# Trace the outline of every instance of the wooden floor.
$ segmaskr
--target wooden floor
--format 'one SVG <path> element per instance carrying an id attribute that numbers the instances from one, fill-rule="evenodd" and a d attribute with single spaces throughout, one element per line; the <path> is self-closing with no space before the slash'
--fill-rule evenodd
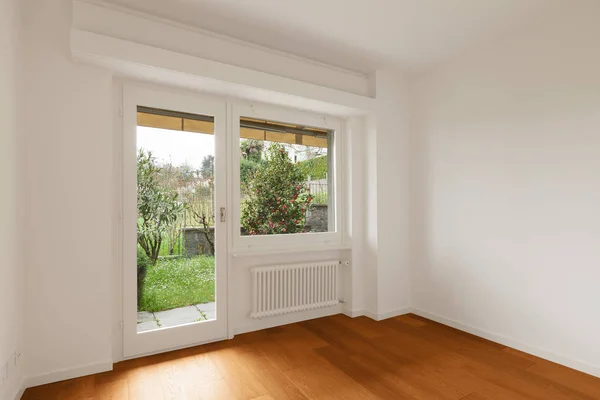
<path id="1" fill-rule="evenodd" d="M 323 399 L 522 400 L 526 399 L 555 400 L 600 399 L 600 379 L 575 371 L 412 315 L 408 315 L 377 322 L 364 317 L 354 319 L 338 315 L 237 336 L 231 340 L 115 364 L 114 371 L 29 389 L 22 399 L 98 400 L 103 399 L 133 400 L 174 399 L 254 399 L 258 400 L 301 399 Z"/>

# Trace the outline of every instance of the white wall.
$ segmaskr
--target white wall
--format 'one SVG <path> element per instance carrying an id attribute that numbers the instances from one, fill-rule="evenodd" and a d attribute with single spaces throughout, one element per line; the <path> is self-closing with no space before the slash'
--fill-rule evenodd
<path id="1" fill-rule="evenodd" d="M 362 229 L 356 232 L 360 243 L 362 242 L 364 250 L 361 254 L 360 264 L 364 295 L 362 312 L 375 317 L 378 313 L 377 293 L 378 277 L 378 217 L 377 192 L 378 188 L 377 169 L 377 116 L 371 115 L 364 120 L 364 135 L 360 143 L 363 147 L 358 156 L 362 160 L 363 178 L 362 200 L 364 207 L 356 211 L 361 214 L 355 217 L 355 221 L 362 221 Z"/>
<path id="2" fill-rule="evenodd" d="M 361 293 L 351 307 L 384 317 L 410 305 L 409 271 L 413 274 L 414 291 L 412 298 L 417 308 L 594 366 L 600 365 L 600 350 L 594 340 L 600 330 L 597 314 L 600 251 L 598 170 L 600 105 L 599 59 L 594 40 L 600 33 L 594 19 L 599 7 L 581 0 L 589 9 L 568 10 L 523 34 L 443 66 L 420 79 L 416 87 L 413 147 L 409 153 L 406 81 L 392 70 L 375 75 L 376 112 L 365 124 L 366 135 L 352 139 L 351 153 L 365 169 L 352 175 L 352 202 L 363 208 L 352 208 L 352 255 L 349 251 L 295 256 L 295 262 L 320 257 L 353 258 L 352 292 Z M 114 104 L 111 72 L 71 62 L 69 47 L 72 5 L 68 0 L 49 2 L 26 0 L 25 68 L 27 97 L 23 170 L 19 180 L 26 183 L 23 194 L 26 279 L 26 336 L 27 373 L 41 383 L 47 375 L 68 377 L 68 370 L 91 371 L 119 358 L 120 291 L 117 258 L 116 206 L 114 165 L 119 156 L 112 121 Z M 282 256 L 233 260 L 233 319 L 236 330 L 252 329 L 247 316 L 247 269 L 258 263 L 290 259 Z M 10 283 L 0 294 L 11 305 L 0 309 L 10 319 L 18 315 L 18 293 Z M 410 157 L 414 162 L 414 219 L 409 222 L 407 189 Z M 15 135 L 2 136 L 2 162 L 14 164 Z M 13 330 L 0 330 L 1 348 L 19 346 Z M 15 261 L 3 269 L 0 284 L 19 280 Z M 414 228 L 412 271 L 408 268 L 408 223 Z M 9 133 L 16 122 L 15 114 L 0 106 Z M 15 71 L 2 65 L 1 82 L 11 82 Z M 2 90 L 1 104 L 10 104 L 14 94 Z M 8 182 L 15 181 L 14 174 L 1 175 Z"/>
<path id="3" fill-rule="evenodd" d="M 373 77 L 374 89 L 376 93 L 375 111 L 366 117 L 351 122 L 349 132 L 352 136 L 352 143 L 348 153 L 348 171 L 352 171 L 351 186 L 352 201 L 348 211 L 351 217 L 349 233 L 351 237 L 353 266 L 352 277 L 352 303 L 345 309 L 349 315 L 365 314 L 374 319 L 382 319 L 408 312 L 410 307 L 409 208 L 409 132 L 409 87 L 403 74 L 396 70 L 377 70 Z"/>
<path id="4" fill-rule="evenodd" d="M 69 40 L 71 2 L 67 0 L 44 2 L 29 0 L 26 15 L 27 109 L 26 169 L 21 178 L 27 185 L 24 193 L 26 257 L 26 333 L 28 360 L 28 375 L 39 378 L 34 383 L 40 383 L 39 376 L 67 369 L 93 366 L 112 361 L 111 330 L 113 324 L 111 308 L 112 295 L 113 239 L 112 221 L 116 215 L 111 203 L 113 156 L 112 152 L 111 73 L 70 62 Z"/>
<path id="5" fill-rule="evenodd" d="M 14 354 L 23 352 L 22 330 L 23 320 L 22 298 L 23 292 L 23 277 L 19 253 L 18 233 L 20 228 L 17 222 L 18 186 L 17 174 L 19 145 L 21 129 L 19 114 L 19 86 L 21 62 L 21 55 L 19 49 L 21 31 L 20 10 L 17 0 L 0 2 L 0 48 L 2 52 L 0 59 L 0 179 L 3 187 L 0 199 L 0 357 L 0 368 L 10 361 L 8 381 L 0 382 L 0 399 L 12 398 L 20 383 L 20 368 L 14 367 Z"/>
<path id="6" fill-rule="evenodd" d="M 600 321 L 598 314 L 600 299 L 600 55 L 598 50 L 600 3 L 582 0 L 577 5 L 543 16 L 540 21 L 531 21 L 526 30 L 446 63 L 419 78 L 415 87 L 412 150 L 415 171 L 413 175 L 413 300 L 416 308 L 510 344 L 600 376 Z"/>
<path id="7" fill-rule="evenodd" d="M 409 87 L 402 72 L 394 70 L 377 70 L 373 77 L 376 94 L 376 111 L 362 120 L 361 134 L 356 137 L 350 162 L 356 174 L 355 181 L 361 185 L 353 190 L 360 192 L 360 197 L 353 198 L 352 223 L 354 265 L 359 268 L 354 279 L 362 281 L 359 290 L 352 293 L 361 301 L 356 301 L 352 308 L 354 316 L 362 306 L 362 312 L 375 319 L 382 319 L 408 312 L 410 305 L 409 210 L 409 132 Z"/>
<path id="8" fill-rule="evenodd" d="M 371 95 L 367 75 L 331 66 L 280 52 L 192 27 L 107 4 L 98 5 L 83 1 L 75 1 L 73 24 L 75 29 L 125 40 L 159 49 L 164 49 L 221 63 L 221 69 L 227 69 L 231 66 L 238 66 L 248 70 L 264 72 L 273 75 L 365 96 Z M 252 85 L 256 82 L 243 82 L 248 85 Z"/>
<path id="9" fill-rule="evenodd" d="M 377 211 L 376 215 L 377 227 L 377 313 L 380 318 L 392 316 L 406 311 L 410 305 L 409 229 L 409 132 L 409 112 L 408 85 L 406 79 L 398 71 L 388 70 L 378 70 L 376 74 L 376 97 L 377 101 L 376 124 L 376 157 L 371 160 L 376 162 L 377 185 L 376 195 Z"/>
<path id="10" fill-rule="evenodd" d="M 26 91 L 28 95 L 24 168 L 20 179 L 27 184 L 23 191 L 23 208 L 27 210 L 24 239 L 28 247 L 25 254 L 27 294 L 26 299 L 26 335 L 28 384 L 33 385 L 102 369 L 121 358 L 120 315 L 120 272 L 118 264 L 118 202 L 115 166 L 120 156 L 118 140 L 113 123 L 116 96 L 111 72 L 73 62 L 69 50 L 69 31 L 71 26 L 72 4 L 67 0 L 44 2 L 29 0 L 25 21 Z M 331 251 L 322 253 L 232 259 L 233 311 L 231 317 L 236 332 L 264 327 L 265 323 L 248 319 L 250 293 L 248 269 L 253 265 L 286 261 L 305 261 L 328 258 L 353 259 L 350 251 Z M 360 198 L 362 181 L 354 183 L 353 196 Z M 303 318 L 324 314 L 329 310 L 298 315 Z M 289 317 L 273 320 L 282 323 L 292 321 Z M 352 290 L 361 291 L 355 281 Z"/>
<path id="11" fill-rule="evenodd" d="M 22 208 L 27 211 L 23 219 L 24 262 L 26 269 L 25 332 L 28 384 L 34 385 L 106 369 L 122 358 L 122 341 L 119 323 L 122 318 L 118 217 L 120 200 L 118 190 L 118 163 L 120 159 L 119 122 L 114 120 L 119 99 L 118 88 L 110 71 L 73 62 L 69 45 L 69 33 L 72 23 L 72 3 L 68 0 L 45 2 L 26 0 L 24 47 L 26 84 L 23 89 L 27 94 L 23 167 L 19 179 L 26 183 L 22 189 Z M 255 265 L 328 259 L 352 260 L 352 265 L 343 282 L 344 310 L 353 313 L 367 312 L 374 317 L 389 315 L 408 306 L 407 222 L 408 218 L 406 191 L 408 182 L 407 114 L 397 112 L 398 107 L 406 109 L 404 80 L 390 71 L 377 76 L 377 112 L 366 126 L 358 116 L 352 121 L 346 150 L 351 156 L 344 168 L 344 178 L 348 186 L 347 215 L 352 217 L 345 228 L 352 250 L 230 258 L 231 286 L 231 321 L 235 333 L 340 311 L 342 307 L 296 314 L 263 321 L 249 320 L 250 289 L 249 268 Z M 399 178 L 401 184 L 387 185 L 388 180 Z M 362 131 L 369 126 L 368 135 Z"/>

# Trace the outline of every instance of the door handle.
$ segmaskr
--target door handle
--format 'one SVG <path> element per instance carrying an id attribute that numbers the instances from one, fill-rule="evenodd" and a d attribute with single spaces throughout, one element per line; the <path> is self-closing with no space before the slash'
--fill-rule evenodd
<path id="1" fill-rule="evenodd" d="M 226 220 L 225 214 L 226 210 L 225 207 L 221 207 L 220 210 L 220 222 L 225 222 Z"/>

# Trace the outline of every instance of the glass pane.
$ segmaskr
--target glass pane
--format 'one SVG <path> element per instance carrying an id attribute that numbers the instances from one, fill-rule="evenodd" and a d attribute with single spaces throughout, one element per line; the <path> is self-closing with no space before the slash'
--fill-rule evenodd
<path id="1" fill-rule="evenodd" d="M 215 147 L 214 124 L 212 117 L 138 107 L 137 146 L 137 206 L 138 210 L 137 229 L 138 240 L 137 253 L 138 333 L 163 328 L 215 319 L 214 204 L 214 167 Z"/>
<path id="2" fill-rule="evenodd" d="M 332 180 L 333 174 L 331 158 L 334 132 L 330 130 L 294 125 L 294 124 L 240 117 L 240 153 L 241 235 L 301 234 L 334 231 L 333 187 Z"/>

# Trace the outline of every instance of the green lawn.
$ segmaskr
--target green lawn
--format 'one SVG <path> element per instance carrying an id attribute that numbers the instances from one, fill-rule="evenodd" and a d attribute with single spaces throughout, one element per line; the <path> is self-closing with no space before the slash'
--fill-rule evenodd
<path id="1" fill-rule="evenodd" d="M 328 203 L 328 193 L 326 192 L 316 192 L 318 193 L 313 193 L 313 204 L 320 205 L 327 205 Z"/>
<path id="2" fill-rule="evenodd" d="M 215 287 L 214 289 L 215 278 L 214 257 L 201 255 L 191 258 L 183 258 L 159 259 L 156 265 L 149 267 L 146 278 L 141 302 L 138 306 L 139 311 L 155 312 L 194 304 L 205 303 L 214 301 Z"/>

